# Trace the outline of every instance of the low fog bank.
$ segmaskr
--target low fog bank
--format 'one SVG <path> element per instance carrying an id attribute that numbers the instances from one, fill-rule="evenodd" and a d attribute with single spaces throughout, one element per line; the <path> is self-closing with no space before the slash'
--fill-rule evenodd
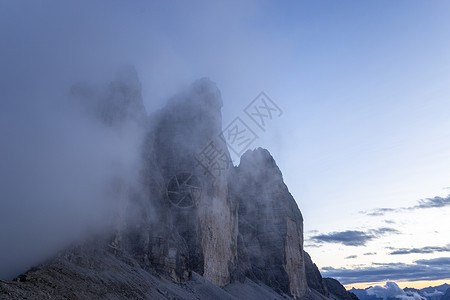
<path id="1" fill-rule="evenodd" d="M 367 290 L 367 294 L 376 296 L 378 298 L 382 299 L 395 298 L 403 300 L 423 300 L 427 299 L 423 297 L 416 292 L 406 292 L 402 289 L 394 282 L 387 281 L 384 287 L 378 286 L 371 287 Z"/>
<path id="2" fill-rule="evenodd" d="M 134 70 L 126 68 L 121 70 L 115 78 L 103 86 L 79 84 L 61 94 L 54 89 L 48 91 L 32 89 L 11 89 L 12 93 L 2 99 L 0 111 L 0 134 L 1 138 L 0 157 L 0 197 L 1 201 L 0 218 L 0 279 L 11 279 L 35 264 L 41 262 L 72 242 L 98 232 L 112 229 L 116 225 L 127 205 L 125 196 L 117 192 L 121 183 L 138 190 L 137 179 L 139 171 L 146 116 L 140 93 L 140 85 Z"/>
<path id="3" fill-rule="evenodd" d="M 147 112 L 154 111 L 164 106 L 166 99 L 177 91 L 186 87 L 197 78 L 206 75 L 216 78 L 225 86 L 243 82 L 229 70 L 242 70 L 242 63 L 255 56 L 255 52 L 249 50 L 237 61 L 234 56 L 242 52 L 241 41 L 248 41 L 249 34 L 240 34 L 236 42 L 230 43 L 223 33 L 228 32 L 232 23 L 234 29 L 241 29 L 241 22 L 254 5 L 246 4 L 236 11 L 236 5 L 203 1 L 183 5 L 177 2 L 157 3 L 135 3 L 78 1 L 74 2 L 49 1 L 44 4 L 33 1 L 0 1 L 0 140 L 0 278 L 10 279 L 51 255 L 75 239 L 84 237 L 86 232 L 108 230 L 111 223 L 121 219 L 119 211 L 123 211 L 126 204 L 117 190 L 119 184 L 134 185 L 139 172 L 144 122 L 140 112 L 145 102 Z M 113 73 L 121 62 L 133 62 L 139 70 L 145 101 L 134 103 L 126 114 L 121 113 L 120 107 L 128 104 L 121 95 L 124 91 L 136 100 L 142 96 L 137 92 L 141 88 L 132 70 L 126 68 L 115 78 Z M 112 104 L 106 112 L 101 109 L 107 103 Z M 252 96 L 255 89 L 247 87 Z M 130 90 L 120 84 L 126 82 Z M 198 31 L 200 26 L 209 29 Z M 179 24 L 171 30 L 172 24 Z"/>

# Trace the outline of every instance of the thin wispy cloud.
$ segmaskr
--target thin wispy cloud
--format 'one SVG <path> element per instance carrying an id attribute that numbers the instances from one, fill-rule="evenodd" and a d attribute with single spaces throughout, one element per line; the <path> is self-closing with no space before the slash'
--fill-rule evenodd
<path id="1" fill-rule="evenodd" d="M 389 212 L 393 212 L 397 211 L 397 209 L 391 208 L 378 208 L 368 212 L 362 211 L 359 213 L 365 214 L 369 216 L 382 216 Z"/>
<path id="2" fill-rule="evenodd" d="M 392 255 L 396 255 L 415 254 L 427 254 L 443 252 L 450 252 L 450 244 L 449 244 L 445 246 L 429 246 L 418 248 L 390 248 L 390 249 L 395 251 L 393 251 L 388 254 Z"/>
<path id="3" fill-rule="evenodd" d="M 350 269 L 346 268 L 337 268 L 327 267 L 320 269 L 324 277 L 332 277 L 337 279 L 344 284 L 349 284 L 361 282 L 377 282 L 389 280 L 407 280 L 411 281 L 420 280 L 436 280 L 450 278 L 450 257 L 439 257 L 441 258 L 417 260 L 410 264 L 396 263 L 374 264 L 370 266 Z"/>
<path id="4" fill-rule="evenodd" d="M 305 244 L 304 247 L 305 249 L 312 248 L 319 248 L 323 245 L 310 243 L 309 244 Z"/>
<path id="5" fill-rule="evenodd" d="M 440 208 L 450 206 L 450 195 L 444 198 L 437 196 L 433 198 L 422 199 L 418 201 L 416 205 L 408 207 L 388 208 L 376 208 L 372 210 L 368 211 L 360 211 L 359 214 L 364 214 L 368 216 L 383 216 L 387 213 L 395 212 L 393 213 L 408 211 L 413 211 L 423 209 L 436 208 Z M 388 220 L 385 221 L 388 222 Z"/>
<path id="6" fill-rule="evenodd" d="M 387 234 L 399 234 L 400 232 L 394 228 L 382 227 L 384 228 L 372 229 L 367 231 L 353 230 L 349 230 L 338 232 L 334 232 L 316 235 L 311 237 L 310 239 L 315 242 L 319 244 L 326 243 L 339 243 L 348 246 L 365 246 L 367 242 L 381 237 Z"/>

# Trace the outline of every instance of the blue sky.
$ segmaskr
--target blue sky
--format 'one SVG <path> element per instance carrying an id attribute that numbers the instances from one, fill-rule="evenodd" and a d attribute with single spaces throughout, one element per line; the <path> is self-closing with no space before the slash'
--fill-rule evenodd
<path id="1" fill-rule="evenodd" d="M 225 126 L 237 116 L 244 116 L 243 109 L 263 90 L 285 113 L 273 121 L 252 147 L 262 146 L 270 150 L 282 170 L 286 182 L 305 218 L 305 244 L 317 265 L 325 270 L 378 268 L 379 264 L 403 263 L 408 268 L 416 266 L 418 260 L 450 257 L 449 251 L 389 255 L 398 248 L 444 247 L 450 243 L 449 219 L 450 205 L 428 208 L 406 209 L 417 206 L 419 200 L 450 195 L 450 55 L 450 2 L 442 1 L 219 1 L 213 3 L 206 1 L 153 1 L 64 2 L 56 1 L 3 1 L 0 6 L 1 59 L 4 91 L 13 95 L 17 86 L 22 85 L 33 91 L 63 95 L 71 84 L 80 80 L 103 81 L 122 63 L 134 63 L 141 79 L 145 104 L 149 112 L 158 109 L 175 91 L 206 75 L 218 84 L 224 100 L 223 121 Z M 349 233 L 364 238 L 362 245 L 346 245 L 337 238 Z M 371 216 L 363 213 L 382 207 L 395 208 L 383 215 Z M 41 105 L 25 98 L 24 106 L 33 107 Z M 421 275 L 412 276 L 395 280 L 419 280 Z M 312 238 L 327 235 L 327 242 Z M 381 275 L 373 279 L 387 280 Z M 440 277 L 450 277 L 445 271 Z"/>

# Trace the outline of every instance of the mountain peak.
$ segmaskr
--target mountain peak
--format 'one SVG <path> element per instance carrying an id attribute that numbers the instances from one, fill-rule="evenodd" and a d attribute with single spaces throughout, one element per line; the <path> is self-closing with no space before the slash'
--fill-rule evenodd
<path id="1" fill-rule="evenodd" d="M 220 91 L 215 83 L 209 77 L 204 77 L 194 82 L 192 86 L 194 91 L 196 92 L 196 97 L 193 98 L 198 101 L 202 101 L 220 109 L 223 105 L 223 103 Z"/>
<path id="2" fill-rule="evenodd" d="M 230 157 L 226 145 L 220 138 L 222 121 L 221 108 L 223 104 L 221 94 L 215 83 L 207 78 L 198 79 L 188 89 L 172 98 L 165 107 L 147 117 L 143 112 L 140 84 L 134 68 L 125 67 L 99 96 L 87 89 L 81 95 L 95 103 L 90 107 L 101 121 L 111 126 L 113 130 L 128 121 L 143 118 L 148 126 L 143 126 L 147 131 L 143 140 L 138 176 L 134 181 L 119 180 L 110 184 L 115 188 L 113 195 L 120 198 L 122 209 L 112 231 L 107 236 L 97 239 L 94 247 L 88 241 L 75 250 L 67 249 L 64 254 L 18 278 L 18 282 L 0 282 L 0 295 L 13 299 L 39 296 L 43 290 L 58 298 L 69 290 L 71 298 L 98 298 L 102 297 L 168 299 L 174 298 L 189 299 L 243 299 L 250 295 L 265 295 L 257 298 L 276 299 L 329 299 L 325 288 L 320 281 L 313 293 L 308 286 L 305 262 L 314 265 L 303 249 L 303 216 L 284 182 L 281 172 L 269 151 L 262 148 L 247 151 L 236 168 L 229 167 Z M 320 275 L 314 270 L 316 279 L 320 280 Z M 42 276 L 47 282 L 39 281 Z M 103 276 L 107 276 L 107 285 Z"/>

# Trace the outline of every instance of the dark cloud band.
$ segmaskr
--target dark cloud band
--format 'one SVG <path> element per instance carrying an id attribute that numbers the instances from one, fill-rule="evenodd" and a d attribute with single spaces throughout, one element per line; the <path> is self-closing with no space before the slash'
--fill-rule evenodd
<path id="1" fill-rule="evenodd" d="M 445 246 L 428 246 L 420 248 L 391 248 L 392 252 L 388 254 L 395 255 L 416 254 L 426 254 L 442 252 L 450 252 L 450 244 L 449 244 Z"/>
<path id="2" fill-rule="evenodd" d="M 388 264 L 374 264 L 368 267 L 353 269 L 327 267 L 320 269 L 324 277 L 332 277 L 338 279 L 341 283 L 346 284 L 365 282 L 376 282 L 390 280 L 408 280 L 412 281 L 419 280 L 437 280 L 450 278 L 450 257 L 443 257 L 439 258 L 418 260 L 411 264 L 396 263 Z"/>
<path id="3" fill-rule="evenodd" d="M 311 240 L 315 242 L 320 244 L 325 243 L 339 243 L 348 246 L 365 246 L 367 242 L 375 239 L 387 234 L 396 234 L 401 233 L 397 230 L 392 228 L 384 227 L 382 228 L 369 230 L 365 232 L 357 230 L 350 230 L 339 232 L 335 232 L 323 234 L 316 235 L 311 237 Z"/>
<path id="4" fill-rule="evenodd" d="M 361 211 L 358 213 L 364 214 L 370 216 L 384 216 L 386 213 L 393 212 L 412 211 L 421 209 L 438 208 L 450 206 L 450 196 L 449 194 L 446 198 L 435 196 L 437 197 L 419 200 L 417 204 L 413 206 L 408 207 L 390 208 L 377 208 L 370 211 Z"/>

